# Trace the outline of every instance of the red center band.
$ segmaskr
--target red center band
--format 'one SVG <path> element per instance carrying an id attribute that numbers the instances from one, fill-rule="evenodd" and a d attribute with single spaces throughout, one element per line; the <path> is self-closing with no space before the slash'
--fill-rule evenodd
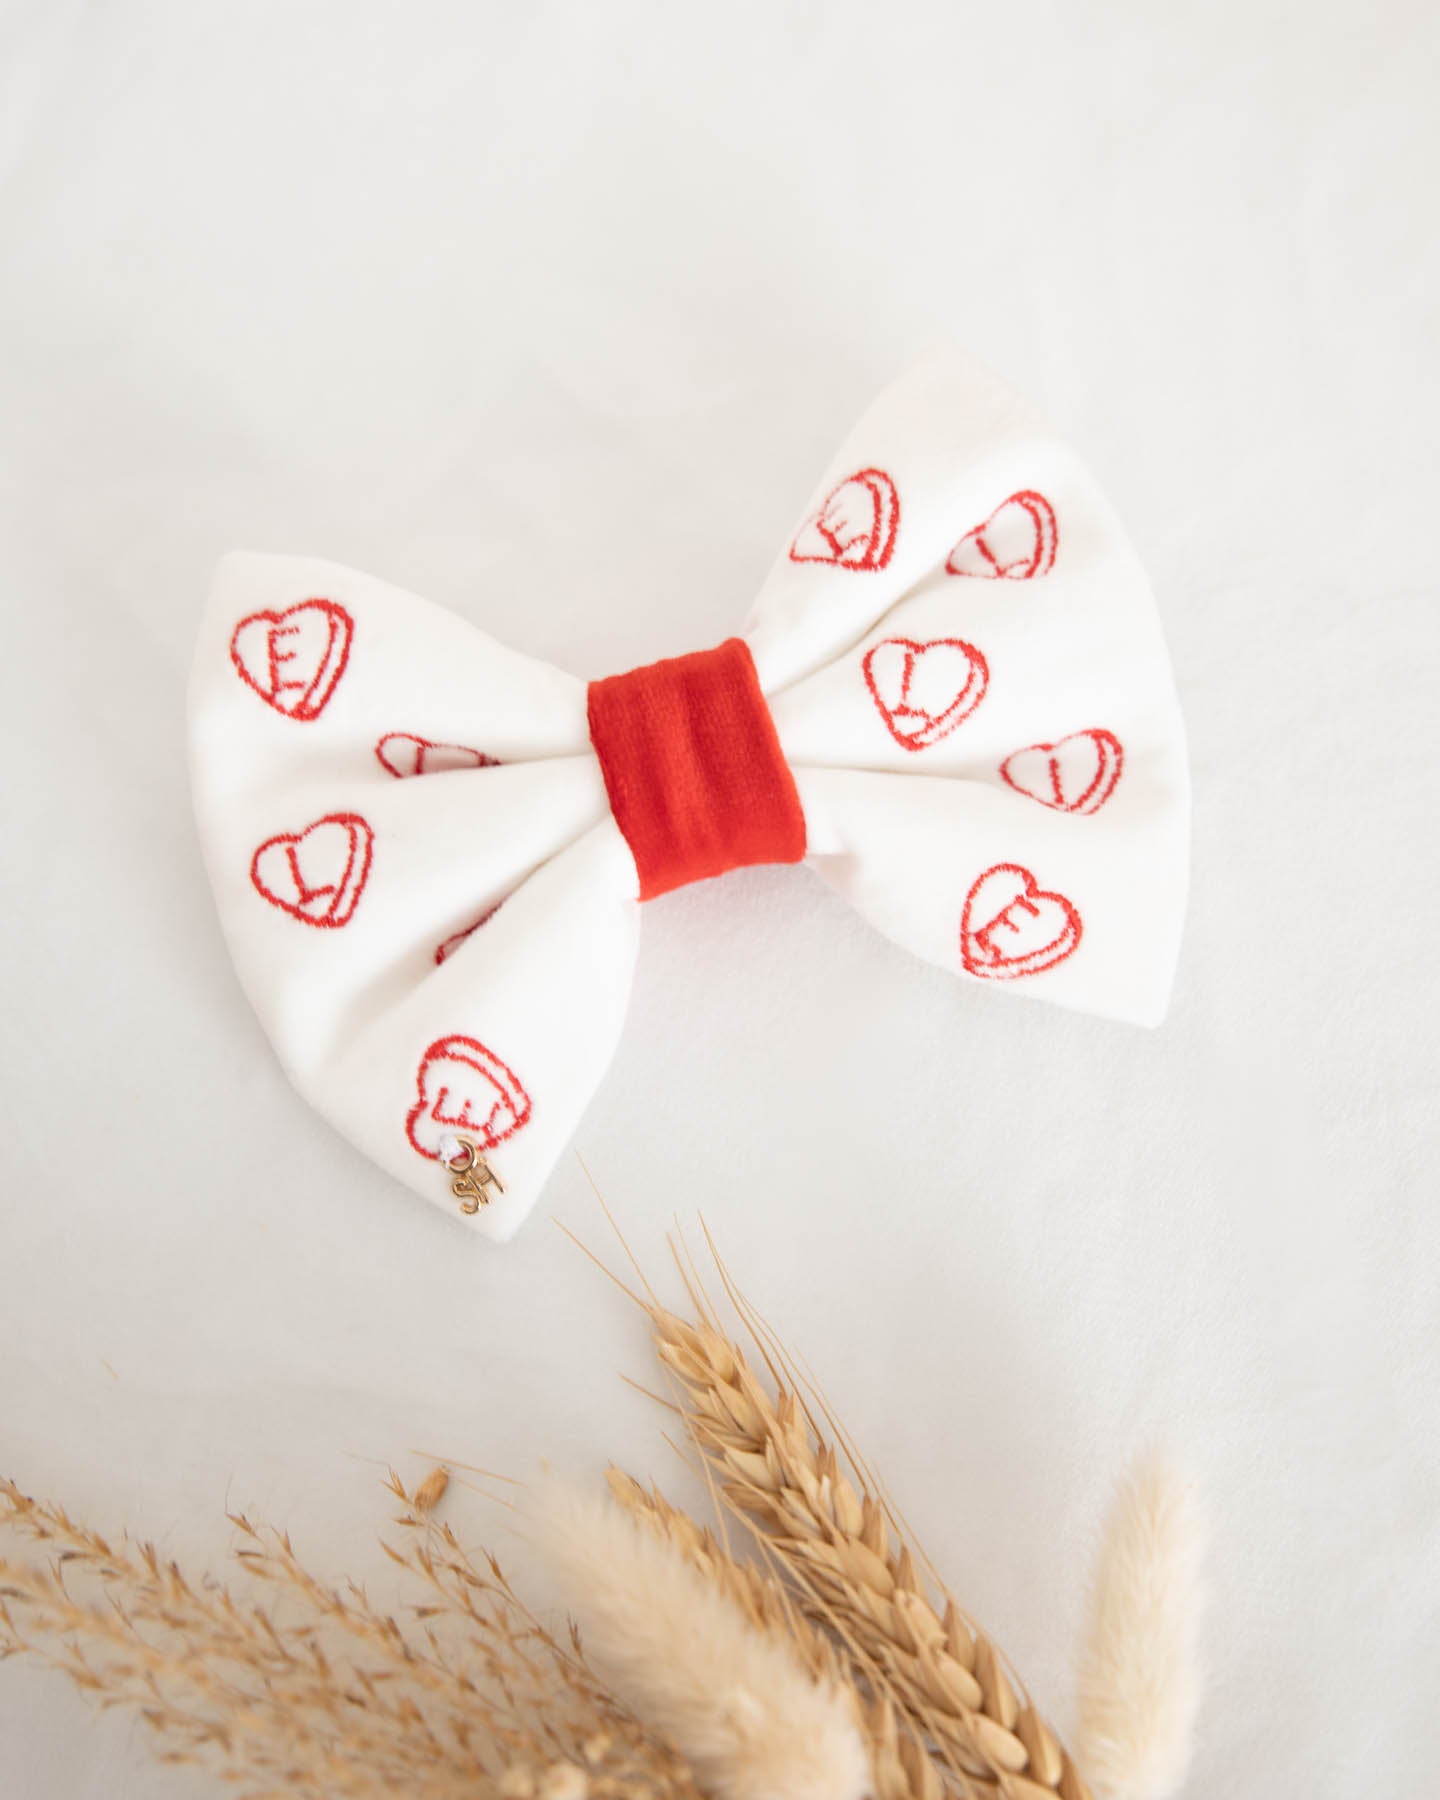
<path id="1" fill-rule="evenodd" d="M 615 819 L 633 852 L 639 875 L 641 901 L 748 864 L 797 862 L 804 857 L 806 840 L 802 807 L 749 651 L 743 640 L 730 639 L 715 649 L 665 660 L 588 685 L 588 723 Z"/>

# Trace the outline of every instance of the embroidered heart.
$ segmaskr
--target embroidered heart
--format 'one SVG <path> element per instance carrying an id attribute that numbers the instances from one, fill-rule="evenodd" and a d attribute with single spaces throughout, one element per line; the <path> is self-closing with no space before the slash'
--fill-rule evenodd
<path id="1" fill-rule="evenodd" d="M 788 551 L 792 562 L 820 562 L 860 571 L 884 569 L 893 553 L 900 512 L 898 493 L 891 478 L 881 470 L 867 467 L 838 484 L 801 527 Z"/>
<path id="2" fill-rule="evenodd" d="M 1001 777 L 1014 789 L 1054 809 L 1080 814 L 1092 814 L 1104 805 L 1116 787 L 1123 768 L 1123 747 L 1114 734 L 1103 728 L 1077 732 L 1054 743 L 1040 743 L 1012 753 L 1000 766 Z"/>
<path id="3" fill-rule="evenodd" d="M 413 734 L 393 732 L 382 737 L 375 747 L 376 756 L 389 773 L 400 778 L 456 770 L 497 766 L 497 759 L 472 748 L 451 744 L 437 744 Z"/>
<path id="4" fill-rule="evenodd" d="M 344 608 L 329 600 L 311 599 L 278 613 L 263 610 L 241 620 L 231 637 L 230 654 L 239 676 L 274 710 L 297 721 L 315 720 L 327 704 L 346 667 L 353 635 L 353 621 Z"/>
<path id="5" fill-rule="evenodd" d="M 484 1045 L 465 1035 L 452 1035 L 434 1041 L 426 1051 L 417 1072 L 418 1099 L 407 1116 L 406 1130 L 410 1143 L 422 1156 L 439 1161 L 441 1140 L 452 1133 L 464 1132 L 475 1136 L 483 1149 L 490 1149 L 520 1129 L 530 1119 L 531 1101 L 516 1076 Z"/>
<path id="6" fill-rule="evenodd" d="M 261 844 L 251 862 L 251 881 L 257 892 L 271 904 L 308 925 L 340 929 L 350 921 L 367 880 L 372 859 L 373 833 L 365 820 L 356 814 L 340 813 L 324 817 L 297 834 L 280 834 Z"/>
<path id="7" fill-rule="evenodd" d="M 470 925 L 453 934 L 441 943 L 434 952 L 433 960 L 437 966 L 443 964 L 461 944 L 490 920 L 499 909 L 502 902 L 498 902 Z"/>
<path id="8" fill-rule="evenodd" d="M 987 661 L 976 647 L 956 638 L 924 642 L 895 638 L 880 641 L 867 652 L 863 665 L 866 683 L 877 708 L 895 741 L 910 752 L 919 751 L 949 734 L 975 710 L 986 692 L 989 676 Z"/>
<path id="9" fill-rule="evenodd" d="M 1058 529 L 1054 510 L 1042 494 L 1029 489 L 1012 494 L 980 525 L 968 532 L 952 550 L 945 566 L 951 575 L 1025 580 L 1044 575 L 1053 566 L 1058 543 Z"/>
<path id="10" fill-rule="evenodd" d="M 1064 896 L 1041 890 L 1030 871 L 1016 864 L 997 864 L 977 879 L 965 902 L 961 922 L 960 943 L 963 966 L 973 976 L 992 979 L 1012 979 L 1046 970 L 1067 958 L 1080 943 L 1083 927 L 1079 914 Z"/>

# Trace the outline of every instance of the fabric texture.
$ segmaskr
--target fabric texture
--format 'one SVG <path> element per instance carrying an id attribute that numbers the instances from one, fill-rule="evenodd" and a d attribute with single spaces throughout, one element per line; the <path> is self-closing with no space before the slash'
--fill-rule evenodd
<path id="1" fill-rule="evenodd" d="M 240 976 L 293 1081 L 337 1127 L 410 1187 L 498 1240 L 512 1235 L 534 1203 L 611 1056 L 623 1022 L 636 948 L 637 902 L 745 862 L 807 860 L 882 933 L 953 973 L 1144 1025 L 1164 1015 L 1178 945 L 1187 879 L 1188 789 L 1182 725 L 1149 585 L 1115 518 L 1075 457 L 987 373 L 949 349 L 935 352 L 885 392 L 844 444 L 753 606 L 742 640 L 589 685 L 507 650 L 440 609 L 344 567 L 289 557 L 231 555 L 221 564 L 197 650 L 190 717 L 195 803 L 218 906 Z M 457 1212 L 443 1161 L 455 1133 L 472 1133 L 492 1159 L 505 1191 L 472 1215 Z"/>
<path id="2" fill-rule="evenodd" d="M 745 642 L 733 638 L 714 650 L 671 659 L 589 684 L 587 710 L 591 740 L 599 759 L 612 812 L 635 858 L 641 901 L 744 866 L 797 862 L 805 855 L 804 813 Z"/>

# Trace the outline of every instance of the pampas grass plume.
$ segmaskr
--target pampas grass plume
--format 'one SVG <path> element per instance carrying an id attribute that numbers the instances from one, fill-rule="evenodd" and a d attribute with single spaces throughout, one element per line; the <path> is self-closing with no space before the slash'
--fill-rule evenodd
<path id="1" fill-rule="evenodd" d="M 1093 1582 L 1088 1637 L 1082 1654 L 1079 1685 L 1080 1739 L 1076 1749 L 1080 1765 L 1102 1800 L 1167 1800 L 1179 1790 L 1189 1768 L 1199 1696 L 1198 1637 L 1203 1530 L 1197 1500 L 1187 1482 L 1165 1458 L 1151 1454 L 1121 1484 L 1111 1508 Z"/>
<path id="2" fill-rule="evenodd" d="M 642 1723 L 664 1735 L 689 1761 L 704 1789 L 721 1800 L 861 1800 L 871 1788 L 871 1769 L 851 1697 L 811 1676 L 781 1640 L 764 1633 L 673 1542 L 658 1536 L 608 1498 L 593 1496 L 549 1473 L 535 1485 L 524 1507 L 532 1540 L 558 1579 L 580 1631 L 586 1658 Z"/>

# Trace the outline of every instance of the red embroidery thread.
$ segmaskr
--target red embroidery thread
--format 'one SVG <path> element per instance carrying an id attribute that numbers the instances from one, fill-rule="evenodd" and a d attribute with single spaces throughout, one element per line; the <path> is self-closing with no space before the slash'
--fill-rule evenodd
<path id="1" fill-rule="evenodd" d="M 1044 575 L 1053 567 L 1058 546 L 1058 526 L 1053 506 L 1040 492 L 1024 489 L 1010 496 L 982 523 L 963 536 L 950 553 L 945 566 L 950 575 L 1025 580 Z"/>
<path id="2" fill-rule="evenodd" d="M 919 641 L 892 637 L 873 646 L 864 657 L 863 670 L 868 690 L 893 739 L 905 749 L 915 753 L 944 738 L 973 713 L 985 695 L 989 678 L 988 664 L 981 650 L 959 638 Z"/>
<path id="3" fill-rule="evenodd" d="M 436 1040 L 427 1047 L 416 1073 L 418 1098 L 406 1117 L 406 1136 L 414 1149 L 429 1160 L 440 1160 L 440 1140 L 450 1132 L 474 1133 L 483 1149 L 492 1149 L 526 1124 L 531 1114 L 531 1101 L 517 1076 L 483 1044 L 470 1037 L 456 1033 Z"/>
<path id="4" fill-rule="evenodd" d="M 316 719 L 327 705 L 347 666 L 354 630 L 353 620 L 343 607 L 326 599 L 309 599 L 282 612 L 263 611 L 246 616 L 236 626 L 230 642 L 230 658 L 240 678 L 270 707 L 284 716 L 304 723 Z"/>
<path id="5" fill-rule="evenodd" d="M 349 924 L 368 879 L 372 860 L 373 832 L 365 819 L 353 813 L 328 814 L 298 833 L 277 835 L 262 843 L 252 857 L 250 876 L 254 888 L 268 903 L 308 925 L 335 930 Z"/>
<path id="6" fill-rule="evenodd" d="M 1096 813 L 1114 792 L 1123 770 L 1124 750 L 1116 735 L 1101 727 L 1077 732 L 1053 743 L 1039 743 L 1012 753 L 1000 766 L 1000 776 L 1014 790 L 1056 810 L 1085 815 Z"/>
<path id="7" fill-rule="evenodd" d="M 998 864 L 986 871 L 973 885 L 964 904 L 960 934 L 962 965 L 972 975 L 986 979 L 1013 980 L 1048 969 L 1069 957 L 1080 944 L 1084 928 L 1079 913 L 1065 896 L 1042 890 L 1029 870 L 1017 864 Z"/>
<path id="8" fill-rule="evenodd" d="M 497 766 L 499 759 L 467 746 L 433 742 L 412 733 L 391 732 L 384 735 L 375 746 L 375 756 L 392 776 L 403 778 L 452 770 Z"/>
<path id="9" fill-rule="evenodd" d="M 434 951 L 433 959 L 436 966 L 442 965 L 464 941 L 488 922 L 497 913 L 502 902 L 498 902 L 469 926 L 453 934 L 441 943 Z"/>
<path id="10" fill-rule="evenodd" d="M 801 526 L 788 552 L 793 562 L 818 562 L 858 571 L 882 570 L 893 557 L 900 516 L 899 496 L 892 478 L 882 470 L 866 467 L 837 484 Z"/>

